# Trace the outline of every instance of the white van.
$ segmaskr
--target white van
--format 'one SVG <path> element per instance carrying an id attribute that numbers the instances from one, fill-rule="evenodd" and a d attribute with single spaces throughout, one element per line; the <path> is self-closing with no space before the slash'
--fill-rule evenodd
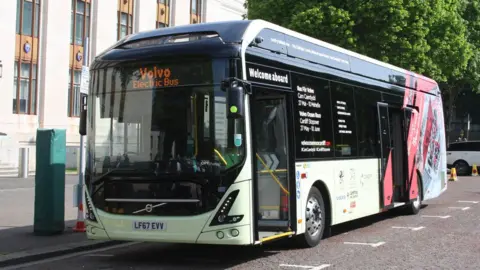
<path id="1" fill-rule="evenodd" d="M 454 142 L 449 145 L 447 149 L 447 162 L 448 168 L 455 167 L 458 175 L 471 175 L 473 164 L 480 166 L 480 141 L 466 141 L 462 142 Z"/>

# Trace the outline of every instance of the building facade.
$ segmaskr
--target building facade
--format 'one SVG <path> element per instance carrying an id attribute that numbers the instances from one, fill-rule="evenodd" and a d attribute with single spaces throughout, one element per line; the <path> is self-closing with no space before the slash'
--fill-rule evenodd
<path id="1" fill-rule="evenodd" d="M 75 152 L 79 144 L 78 128 L 80 105 L 79 97 L 81 68 L 85 57 L 90 60 L 126 35 L 151 29 L 197 23 L 231 20 L 241 20 L 245 11 L 242 0 L 10 0 L 3 1 L 0 10 L 0 35 L 2 39 L 0 46 L 0 136 L 0 165 L 18 166 L 18 147 L 29 147 L 34 149 L 37 128 L 61 128 L 67 130 L 67 152 L 74 155 L 67 155 L 67 163 L 75 163 Z M 30 151 L 30 168 L 34 171 L 34 151 Z M 89 50 L 85 50 L 85 37 L 89 38 Z"/>

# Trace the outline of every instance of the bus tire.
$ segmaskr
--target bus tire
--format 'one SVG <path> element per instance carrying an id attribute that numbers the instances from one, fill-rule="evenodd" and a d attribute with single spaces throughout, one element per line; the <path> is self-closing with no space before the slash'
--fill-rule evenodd
<path id="1" fill-rule="evenodd" d="M 314 185 L 310 190 L 307 201 L 307 204 L 305 210 L 305 234 L 298 236 L 298 242 L 299 246 L 305 248 L 314 247 L 318 245 L 322 239 L 326 224 L 326 219 L 325 206 L 322 194 Z"/>
<path id="2" fill-rule="evenodd" d="M 411 215 L 417 215 L 420 211 L 422 204 L 422 193 L 421 178 L 419 174 L 417 172 L 417 188 L 418 192 L 417 197 L 415 200 L 408 204 L 405 210 L 406 210 L 406 214 Z"/>

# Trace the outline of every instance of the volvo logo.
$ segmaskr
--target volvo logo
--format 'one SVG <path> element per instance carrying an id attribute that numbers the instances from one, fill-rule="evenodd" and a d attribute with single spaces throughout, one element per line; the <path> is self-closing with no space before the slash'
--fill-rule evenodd
<path id="1" fill-rule="evenodd" d="M 160 207 L 167 204 L 168 203 L 159 203 L 161 204 L 151 205 L 153 204 L 148 204 L 142 209 L 138 210 L 132 213 L 135 214 L 136 214 L 144 212 L 150 213 L 152 212 L 154 208 Z"/>

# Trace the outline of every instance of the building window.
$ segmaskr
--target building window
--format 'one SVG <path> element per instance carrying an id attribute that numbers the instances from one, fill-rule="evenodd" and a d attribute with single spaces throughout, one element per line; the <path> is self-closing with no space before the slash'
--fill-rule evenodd
<path id="1" fill-rule="evenodd" d="M 73 78 L 73 79 L 70 85 L 69 83 L 68 89 L 69 97 L 68 108 L 69 116 L 72 117 L 78 117 L 80 114 L 80 88 L 81 74 L 81 70 L 79 70 L 73 69 L 73 75 L 72 73 L 72 69 L 70 69 L 69 72 L 69 78 Z"/>
<path id="2" fill-rule="evenodd" d="M 85 37 L 89 37 L 90 23 L 90 17 L 91 13 L 90 9 L 91 5 L 90 0 L 72 0 L 71 26 L 71 39 L 69 43 L 78 45 L 83 46 L 84 40 Z"/>
<path id="3" fill-rule="evenodd" d="M 157 13 L 156 28 L 164 28 L 169 26 L 170 24 L 170 0 L 157 0 Z"/>
<path id="4" fill-rule="evenodd" d="M 133 24 L 134 4 L 134 0 L 118 0 L 118 11 L 117 34 L 117 39 L 119 40 L 133 32 Z"/>
<path id="5" fill-rule="evenodd" d="M 15 114 L 36 114 L 38 85 L 37 84 L 39 41 L 40 8 L 41 0 L 17 0 L 16 29 L 16 43 L 15 52 L 14 71 L 13 108 L 12 112 Z"/>
<path id="6" fill-rule="evenodd" d="M 70 117 L 79 117 L 80 104 L 79 103 L 79 87 L 81 70 L 83 63 L 84 54 L 85 46 L 84 41 L 86 37 L 89 37 L 90 32 L 91 10 L 91 0 L 72 0 L 71 4 L 71 20 L 70 43 L 70 61 L 69 72 L 68 95 L 68 108 L 67 115 Z"/>
<path id="7" fill-rule="evenodd" d="M 190 0 L 191 9 L 190 14 L 191 12 L 191 18 L 190 23 L 192 24 L 201 23 L 202 19 L 202 13 L 201 15 L 202 5 L 202 0 Z"/>

